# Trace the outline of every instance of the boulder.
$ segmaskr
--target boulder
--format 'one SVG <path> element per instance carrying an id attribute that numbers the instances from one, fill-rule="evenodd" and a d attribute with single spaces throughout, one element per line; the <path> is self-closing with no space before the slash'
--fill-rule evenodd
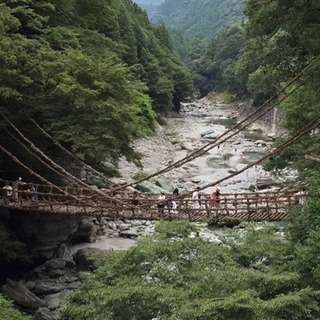
<path id="1" fill-rule="evenodd" d="M 261 140 L 256 140 L 254 143 L 258 146 L 267 146 L 267 143 L 265 141 Z"/>
<path id="2" fill-rule="evenodd" d="M 77 229 L 80 218 L 78 217 L 63 217 L 62 219 L 60 215 L 43 214 L 39 215 L 35 214 L 26 215 L 25 212 L 21 212 L 18 210 L 13 210 L 10 218 L 14 227 L 14 231 L 21 240 L 27 244 L 31 254 L 34 254 L 41 258 L 50 259 L 61 243 L 66 243 L 73 232 Z"/>
<path id="3" fill-rule="evenodd" d="M 212 132 L 213 133 L 209 133 L 202 136 L 202 138 L 207 139 L 213 140 L 218 138 L 217 137 L 219 136 L 219 134 Z"/>
<path id="4" fill-rule="evenodd" d="M 160 187 L 156 185 L 151 182 L 147 181 L 145 181 L 140 183 L 135 186 L 135 189 L 141 192 L 154 193 L 158 193 L 162 192 L 167 193 L 167 191 Z"/>
<path id="5" fill-rule="evenodd" d="M 128 230 L 124 230 L 119 233 L 119 236 L 126 238 L 134 239 L 141 235 L 141 232 L 136 228 L 132 228 Z"/>
<path id="6" fill-rule="evenodd" d="M 66 261 L 67 265 L 72 266 L 74 265 L 73 256 L 69 247 L 64 243 L 60 245 L 55 255 L 55 258 Z"/>
<path id="7" fill-rule="evenodd" d="M 166 193 L 169 193 L 173 191 L 174 187 L 171 181 L 170 180 L 163 177 L 158 177 L 156 181 L 155 180 L 155 184 L 165 190 L 166 190 Z"/>
<path id="8" fill-rule="evenodd" d="M 211 129 L 209 130 L 208 130 L 200 134 L 201 137 L 205 137 L 206 135 L 210 135 L 215 133 L 215 130 Z"/>
<path id="9" fill-rule="evenodd" d="M 101 255 L 99 256 L 104 256 L 108 255 L 113 251 L 107 250 L 103 250 L 96 248 L 82 248 L 84 249 L 79 249 L 74 255 L 74 259 L 77 264 L 80 271 L 91 271 L 95 269 L 96 267 L 92 258 L 94 256 Z"/>
<path id="10" fill-rule="evenodd" d="M 49 281 L 41 281 L 41 280 L 37 282 L 34 291 L 36 294 L 45 295 L 56 293 L 60 292 L 65 289 L 65 286 L 63 284 Z"/>
<path id="11" fill-rule="evenodd" d="M 96 226 L 92 220 L 88 218 L 86 218 L 81 221 L 76 232 L 74 232 L 70 240 L 72 242 L 95 242 L 96 240 L 96 233 L 98 226 Z"/>
<path id="12" fill-rule="evenodd" d="M 3 294 L 4 294 L 10 298 L 16 303 L 21 306 L 25 307 L 29 309 L 36 309 L 42 306 L 45 306 L 45 302 L 43 301 L 28 289 L 22 282 L 18 282 L 8 279 L 7 278 L 7 282 L 3 285 L 2 290 Z"/>
<path id="13" fill-rule="evenodd" d="M 258 178 L 256 184 L 257 189 L 261 190 L 262 189 L 269 188 L 269 187 L 277 185 L 277 182 L 273 179 L 270 177 L 260 177 L 262 178 Z"/>
<path id="14" fill-rule="evenodd" d="M 192 151 L 193 149 L 191 144 L 185 142 L 181 142 L 180 145 L 181 149 L 183 150 Z"/>
<path id="15" fill-rule="evenodd" d="M 39 308 L 34 315 L 34 319 L 37 320 L 53 320 L 53 317 L 52 319 L 51 313 L 49 308 Z"/>
<path id="16" fill-rule="evenodd" d="M 60 305 L 61 301 L 60 298 L 60 294 L 58 293 L 54 293 L 56 294 L 47 295 L 45 298 L 46 301 L 49 309 L 52 310 L 53 310 L 57 309 Z"/>
<path id="17" fill-rule="evenodd" d="M 60 278 L 66 275 L 66 271 L 64 270 L 59 269 L 57 270 L 53 270 L 49 271 L 48 276 L 51 278 Z"/>
<path id="18" fill-rule="evenodd" d="M 46 269 L 51 270 L 64 269 L 62 268 L 66 267 L 66 261 L 61 259 L 52 259 L 48 261 L 45 264 Z"/>
<path id="19" fill-rule="evenodd" d="M 130 224 L 123 223 L 119 225 L 119 228 L 121 231 L 128 230 L 131 228 L 131 224 Z"/>

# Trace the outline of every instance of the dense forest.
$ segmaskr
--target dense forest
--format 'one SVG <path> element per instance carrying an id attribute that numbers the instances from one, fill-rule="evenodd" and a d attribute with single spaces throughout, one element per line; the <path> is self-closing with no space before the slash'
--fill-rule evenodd
<path id="1" fill-rule="evenodd" d="M 54 156 L 58 156 L 54 147 L 44 140 L 28 119 L 32 118 L 49 133 L 86 162 L 97 165 L 106 160 L 115 167 L 118 159 L 123 156 L 132 161 L 138 161 L 138 156 L 130 146 L 130 141 L 153 131 L 158 114 L 178 107 L 181 101 L 192 95 L 193 89 L 190 74 L 173 51 L 167 30 L 162 26 L 155 26 L 150 23 L 145 11 L 129 0 L 105 1 L 75 1 L 71 0 L 7 1 L 0 3 L 0 20 L 0 63 L 2 75 L 0 81 L 0 103 L 2 112 L 28 137 Z M 1 132 L 4 148 L 32 168 L 38 168 L 39 164 L 23 152 L 21 147 L 11 135 L 16 131 L 11 128 L 7 133 L 8 123 L 1 119 Z M 8 178 L 15 179 L 17 175 L 11 158 L 6 152 L 1 159 L 0 166 Z M 2 168 L 12 168 L 12 173 Z"/>
<path id="2" fill-rule="evenodd" d="M 170 28 L 175 30 L 182 31 L 191 36 L 201 35 L 206 37 L 213 38 L 217 32 L 230 24 L 239 20 L 243 17 L 243 0 L 213 0 L 209 1 L 201 0 L 188 0 L 190 1 L 178 0 L 152 1 L 137 0 L 135 2 L 141 5 L 148 13 L 151 21 L 156 24 L 164 24 Z"/>
<path id="3" fill-rule="evenodd" d="M 178 107 L 179 102 L 193 95 L 193 86 L 203 97 L 212 90 L 227 92 L 238 98 L 251 98 L 257 107 L 268 100 L 284 110 L 286 117 L 284 124 L 288 135 L 294 134 L 311 121 L 320 119 L 319 62 L 320 4 L 317 0 L 266 1 L 245 0 L 243 20 L 227 26 L 213 38 L 198 36 L 191 39 L 180 32 L 171 40 L 165 25 L 155 26 L 150 23 L 145 12 L 128 0 L 83 1 L 79 0 L 39 1 L 25 0 L 7 1 L 0 4 L 0 63 L 1 67 L 0 92 L 1 112 L 32 138 L 38 138 L 26 116 L 32 117 L 57 139 L 88 162 L 97 164 L 107 158 L 115 164 L 121 155 L 133 160 L 139 158 L 130 147 L 130 141 L 152 131 L 160 113 Z M 308 193 L 304 206 L 298 206 L 290 212 L 291 221 L 285 238 L 276 235 L 273 226 L 237 228 L 230 230 L 225 246 L 211 243 L 199 237 L 189 237 L 196 227 L 185 222 L 175 223 L 158 223 L 156 236 L 140 241 L 136 247 L 123 252 L 115 252 L 106 259 L 97 259 L 95 272 L 88 276 L 87 284 L 72 296 L 62 310 L 62 319 L 71 320 L 104 319 L 158 319 L 207 320 L 320 319 L 320 263 L 319 259 L 320 229 L 320 133 L 318 127 L 290 146 L 279 156 L 270 158 L 265 164 L 266 168 L 290 168 L 298 170 L 300 183 Z M 8 131 L 8 123 L 3 120 L 1 124 L 2 145 L 13 152 L 18 149 Z M 4 320 L 24 319 L 1 295 L 0 304 L 5 313 Z M 173 49 L 180 37 L 186 41 L 180 41 L 180 52 L 184 65 Z M 1 171 L 8 167 L 9 157 L 1 158 Z M 54 147 L 39 139 L 39 143 L 53 153 Z M 305 155 L 313 155 L 315 160 L 308 160 Z M 278 144 L 286 137 L 280 137 L 274 144 Z M 200 1 L 204 5 L 211 1 Z"/>

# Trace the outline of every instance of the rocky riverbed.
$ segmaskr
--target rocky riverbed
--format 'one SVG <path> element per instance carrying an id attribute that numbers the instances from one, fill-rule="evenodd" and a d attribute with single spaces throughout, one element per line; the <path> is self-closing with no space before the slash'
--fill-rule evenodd
<path id="1" fill-rule="evenodd" d="M 125 181 L 133 181 L 133 178 L 153 173 L 162 169 L 168 165 L 181 159 L 212 141 L 239 120 L 238 108 L 224 104 L 214 104 L 205 99 L 199 101 L 183 105 L 179 115 L 174 115 L 165 119 L 166 125 L 158 128 L 155 135 L 135 142 L 135 149 L 143 155 L 142 161 L 143 169 L 141 170 L 123 160 L 120 164 L 120 170 Z M 169 193 L 176 187 L 183 193 L 208 184 L 240 170 L 248 164 L 258 159 L 268 151 L 272 143 L 274 133 L 266 126 L 261 126 L 256 123 L 217 147 L 210 150 L 203 155 L 169 172 L 150 180 L 158 185 L 162 184 Z M 248 191 L 250 187 L 258 186 L 265 187 L 271 186 L 276 184 L 273 177 L 258 165 L 230 179 L 224 181 L 218 185 L 222 192 L 235 192 Z M 209 193 L 211 189 L 203 190 Z M 149 187 L 147 182 L 144 187 Z"/>

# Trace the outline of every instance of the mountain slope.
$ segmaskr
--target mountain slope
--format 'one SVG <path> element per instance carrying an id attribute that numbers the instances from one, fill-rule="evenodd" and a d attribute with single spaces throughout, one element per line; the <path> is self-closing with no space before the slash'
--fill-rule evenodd
<path id="1" fill-rule="evenodd" d="M 196 35 L 200 34 L 207 37 L 212 37 L 221 29 L 242 18 L 243 0 L 166 0 L 158 6 L 155 11 L 150 17 L 151 21 L 157 24 L 162 23 L 172 28 L 185 31 L 188 35 Z"/>

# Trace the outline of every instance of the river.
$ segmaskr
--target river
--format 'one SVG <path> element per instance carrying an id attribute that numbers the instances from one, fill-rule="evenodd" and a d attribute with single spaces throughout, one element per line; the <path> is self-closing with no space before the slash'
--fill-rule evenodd
<path id="1" fill-rule="evenodd" d="M 210 104 L 206 100 L 183 105 L 179 116 L 172 116 L 165 119 L 166 125 L 158 128 L 155 135 L 147 138 L 141 139 L 135 143 L 135 149 L 143 155 L 142 162 L 144 174 L 150 174 L 162 169 L 168 165 L 181 159 L 200 148 L 224 132 L 237 122 L 237 110 L 227 104 Z M 169 181 L 173 188 L 177 187 L 183 192 L 188 192 L 199 186 L 203 186 L 227 176 L 232 172 L 238 171 L 259 158 L 269 150 L 272 142 L 268 135 L 256 130 L 246 129 L 221 145 L 210 150 L 203 155 L 162 176 Z M 249 190 L 250 186 L 255 186 L 258 179 L 265 178 L 270 174 L 257 165 L 234 177 L 224 181 L 218 185 L 222 192 L 244 192 Z M 124 180 L 127 181 L 138 175 L 139 171 L 135 166 L 122 160 L 120 167 Z M 210 192 L 210 188 L 203 191 Z"/>

